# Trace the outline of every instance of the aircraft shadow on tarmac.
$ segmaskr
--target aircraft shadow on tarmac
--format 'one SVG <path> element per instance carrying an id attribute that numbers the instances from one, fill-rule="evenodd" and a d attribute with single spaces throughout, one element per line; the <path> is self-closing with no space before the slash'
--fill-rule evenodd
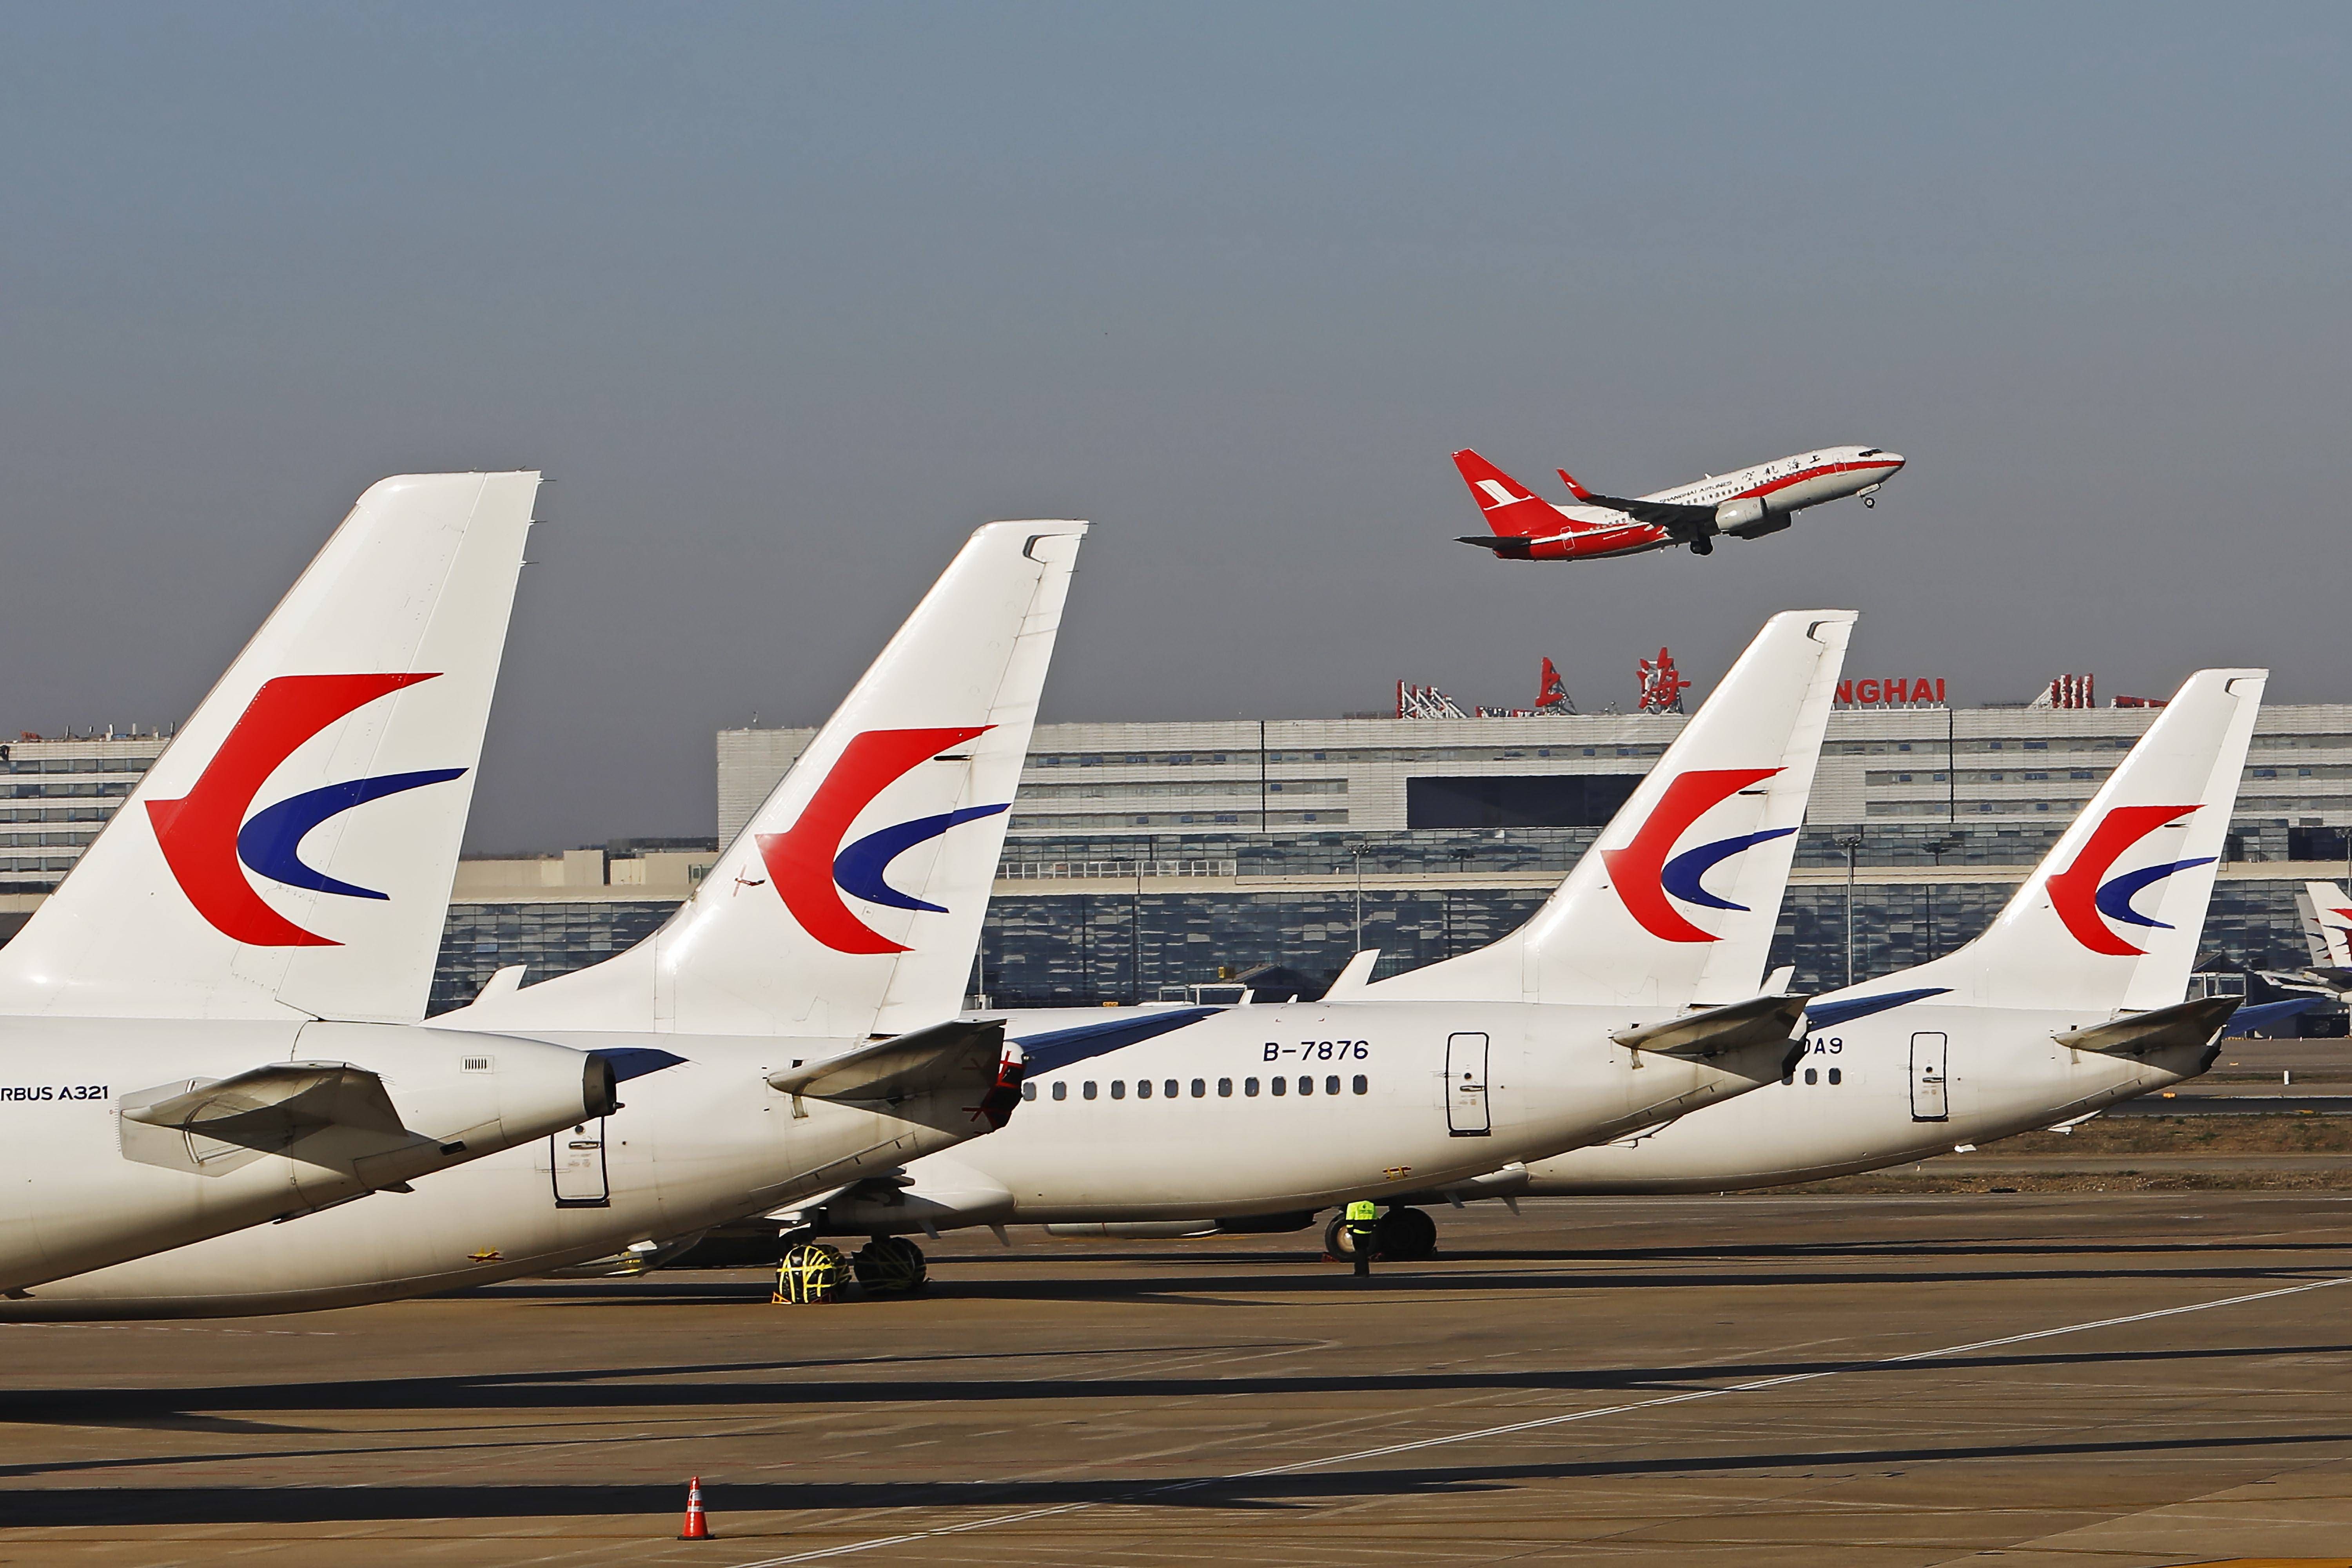
<path id="1" fill-rule="evenodd" d="M 1347 1500 L 1497 1491 L 1532 1483 L 1580 1479 L 1921 1465 L 1966 1460 L 2041 1461 L 2171 1454 L 2213 1456 L 2283 1449 L 2309 1463 L 2319 1448 L 2352 1450 L 2352 1431 L 2315 1433 L 1727 1454 L 1490 1466 L 1390 1468 L 1252 1478 L 1209 1477 L 979 1482 L 712 1482 L 707 1489 L 714 1512 L 737 1513 L 927 1509 L 1021 1509 L 1080 1504 L 1228 1509 L 1281 1509 Z M 73 1488 L 5 1491 L 7 1528 L 87 1526 L 96 1517 L 111 1525 L 303 1524 L 423 1519 L 481 1520 L 628 1515 L 674 1517 L 679 1496 L 676 1484 L 472 1485 L 468 1486 Z"/>
<path id="2" fill-rule="evenodd" d="M 772 1375 L 805 1371 L 803 1363 L 772 1361 L 431 1377 L 185 1387 L 0 1391 L 0 1423 L 183 1429 L 188 1421 L 232 1422 L 236 1416 L 394 1410 L 438 1413 L 743 1408 L 874 1404 L 1022 1402 L 1055 1405 L 1215 1396 L 1289 1399 L 1309 1395 L 1462 1393 L 1674 1393 L 1762 1378 L 1852 1371 L 1900 1379 L 1958 1370 L 2145 1366 L 2255 1357 L 2352 1354 L 2352 1343 L 1957 1355 L 1902 1364 L 1840 1359 L 1553 1370 L 1501 1366 L 1473 1373 L 1383 1374 L 1297 1374 L 1219 1377 L 986 1378 L 963 1380 L 865 1378 L 817 1382 Z M 56 1473 L 79 1465 L 37 1463 L 0 1467 L 0 1479 Z M 1061 1360 L 1082 1354 L 1165 1354 L 1164 1345 L 1137 1350 L 1069 1346 L 1054 1353 Z M 652 1381 L 715 1375 L 725 1382 Z M 268 1430 L 264 1421 L 211 1429 Z M 226 1451 L 211 1458 L 232 1462 L 250 1456 Z M 184 1456 L 154 1463 L 205 1462 Z M 519 1436 L 544 1442 L 535 1429 Z"/>

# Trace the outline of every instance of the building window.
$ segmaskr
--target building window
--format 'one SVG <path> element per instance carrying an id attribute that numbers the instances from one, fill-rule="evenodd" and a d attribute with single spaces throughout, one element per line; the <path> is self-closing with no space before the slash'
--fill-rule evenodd
<path id="1" fill-rule="evenodd" d="M 1359 1074 L 1354 1077 L 1352 1082 L 1353 1092 L 1359 1095 L 1368 1094 L 1369 1089 L 1368 1078 L 1364 1075 Z"/>
<path id="2" fill-rule="evenodd" d="M 1115 1101 L 1124 1099 L 1126 1092 L 1126 1085 L 1124 1081 L 1113 1080 L 1110 1084 L 1110 1098 Z"/>
<path id="3" fill-rule="evenodd" d="M 1055 1101 L 1065 1101 L 1067 1097 L 1067 1085 L 1066 1082 L 1056 1081 L 1052 1085 L 1051 1098 Z"/>
<path id="4" fill-rule="evenodd" d="M 1254 1077 L 1244 1080 L 1244 1092 L 1245 1097 L 1255 1097 L 1260 1092 L 1260 1081 Z"/>

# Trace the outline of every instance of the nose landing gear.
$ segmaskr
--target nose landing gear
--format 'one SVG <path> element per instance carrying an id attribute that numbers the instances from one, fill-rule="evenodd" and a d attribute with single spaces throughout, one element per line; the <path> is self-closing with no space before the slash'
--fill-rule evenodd
<path id="1" fill-rule="evenodd" d="M 1862 498 L 1865 508 L 1874 508 L 1875 503 L 1874 496 L 1864 495 Z"/>

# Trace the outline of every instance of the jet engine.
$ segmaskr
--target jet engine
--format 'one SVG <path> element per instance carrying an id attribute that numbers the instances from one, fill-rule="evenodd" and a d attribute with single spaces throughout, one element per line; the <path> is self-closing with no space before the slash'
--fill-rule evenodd
<path id="1" fill-rule="evenodd" d="M 1714 521 L 1716 531 L 1744 538 L 1752 538 L 1788 528 L 1791 520 L 1786 514 L 1774 514 L 1760 497 L 1743 497 L 1726 501 L 1717 507 Z"/>

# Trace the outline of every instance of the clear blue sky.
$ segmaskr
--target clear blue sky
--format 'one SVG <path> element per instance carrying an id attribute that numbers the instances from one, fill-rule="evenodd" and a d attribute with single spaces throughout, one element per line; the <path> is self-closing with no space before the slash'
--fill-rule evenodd
<path id="1" fill-rule="evenodd" d="M 1302 716 L 1377 706 L 1402 675 L 1482 702 L 1528 702 L 1547 653 L 1587 707 L 1632 696 L 1635 657 L 1669 643 L 1702 692 L 1768 613 L 1800 604 L 1860 608 L 1856 673 L 1945 674 L 1960 701 L 2021 697 L 2058 671 L 2096 671 L 2104 691 L 2164 692 L 2199 663 L 2271 663 L 2282 699 L 2346 700 L 2347 103 L 2352 14 L 2339 7 L 1198 6 L 253 5 L 216 4 L 0 8 L 1 727 L 162 720 L 184 715 L 361 488 L 389 471 L 543 465 L 555 478 L 519 612 L 473 840 L 493 849 L 710 829 L 710 732 L 720 724 L 819 719 L 972 525 L 1005 515 L 1093 517 L 1049 717 Z M 1446 453 L 1467 443 L 1531 482 L 1562 464 L 1596 486 L 1641 491 L 1825 442 L 1895 446 L 1913 461 L 1874 513 L 1845 502 L 1768 541 L 1588 567 L 1505 566 L 1450 540 L 1477 525 Z"/>

